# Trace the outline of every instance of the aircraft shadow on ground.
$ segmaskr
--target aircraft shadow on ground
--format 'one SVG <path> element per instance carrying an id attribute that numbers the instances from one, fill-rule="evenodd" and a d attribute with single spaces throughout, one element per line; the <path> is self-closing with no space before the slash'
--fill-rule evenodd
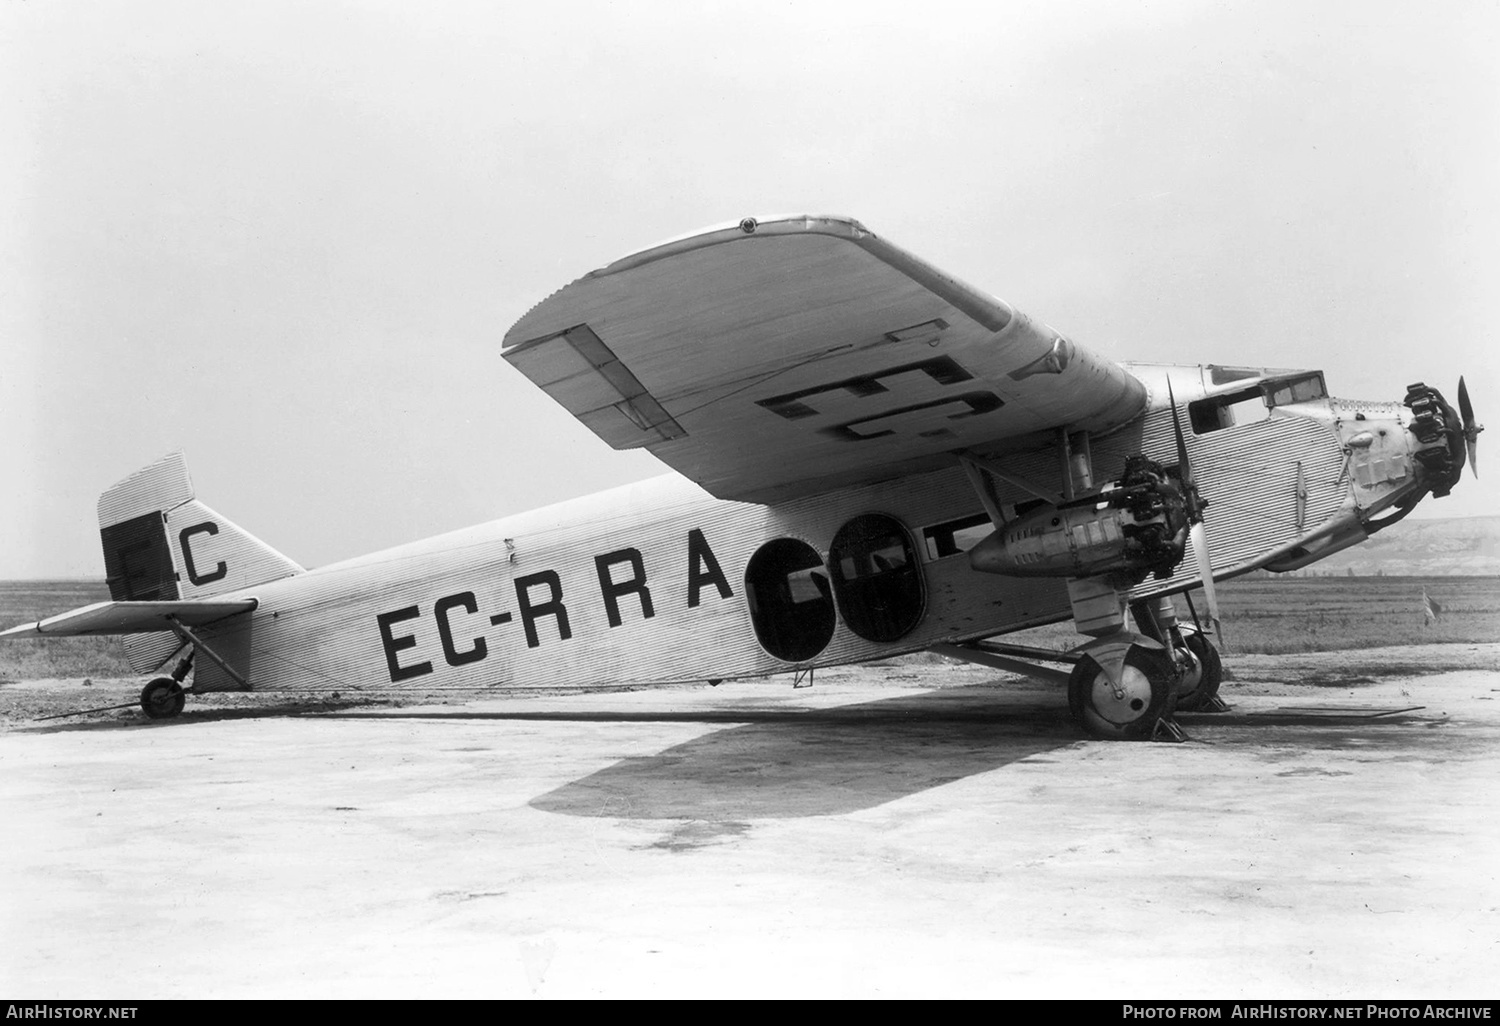
<path id="1" fill-rule="evenodd" d="M 623 819 L 675 819 L 726 822 L 842 814 L 869 808 L 1074 745 L 1088 743 L 1070 717 L 1062 694 L 1019 692 L 979 684 L 828 708 L 570 709 L 495 711 L 489 710 L 371 709 L 368 700 L 314 700 L 271 707 L 197 708 L 174 720 L 150 721 L 126 715 L 104 721 L 61 723 L 28 731 L 39 733 L 91 730 L 191 728 L 195 723 L 255 719 L 493 721 L 617 724 L 678 722 L 725 725 L 653 755 L 627 758 L 539 796 L 528 803 L 538 810 L 566 815 Z M 1189 714 L 1182 717 L 1192 739 L 1212 745 L 1263 742 L 1258 726 L 1323 728 L 1300 732 L 1299 745 L 1334 749 L 1376 740 L 1388 745 L 1409 743 L 1404 731 L 1390 731 L 1416 710 L 1343 710 L 1287 707 L 1223 715 Z"/>
<path id="2" fill-rule="evenodd" d="M 312 701 L 260 708 L 192 708 L 174 720 L 148 721 L 126 713 L 104 721 L 67 722 L 31 728 L 34 733 L 124 729 L 190 729 L 198 723 L 253 719 L 493 721 L 615 724 L 676 722 L 725 725 L 650 756 L 628 758 L 537 797 L 530 804 L 539 810 L 570 815 L 612 818 L 726 820 L 830 815 L 868 808 L 1084 741 L 1059 693 L 1020 692 L 975 685 L 828 708 L 787 707 L 672 709 L 568 709 L 566 701 L 549 710 L 373 709 L 359 701 Z"/>
<path id="3" fill-rule="evenodd" d="M 1009 692 L 976 685 L 821 709 L 802 708 L 570 710 L 358 712 L 334 713 L 328 718 L 462 720 L 617 724 L 678 722 L 727 725 L 653 755 L 626 759 L 535 798 L 529 804 L 538 810 L 567 815 L 624 819 L 682 819 L 728 821 L 833 815 L 869 808 L 1083 741 L 1060 695 Z"/>
<path id="4" fill-rule="evenodd" d="M 1081 742 L 1064 704 L 1055 698 L 1002 696 L 993 689 L 962 688 L 821 710 L 760 711 L 722 714 L 722 720 L 736 725 L 680 743 L 654 755 L 626 759 L 532 799 L 529 805 L 542 811 L 577 816 L 634 819 L 683 819 L 729 821 L 835 815 L 866 809 Z M 700 714 L 672 715 L 673 719 L 719 722 L 717 711 L 711 719 Z"/>
<path id="5" fill-rule="evenodd" d="M 539 810 L 570 815 L 632 819 L 687 819 L 729 821 L 835 815 L 866 809 L 1087 741 L 1071 719 L 1061 696 L 997 694 L 993 688 L 959 688 L 820 711 L 694 714 L 648 715 L 589 714 L 565 716 L 572 720 L 599 721 L 640 719 L 729 720 L 739 725 L 704 735 L 649 756 L 626 759 L 533 799 L 529 804 Z M 1371 723 L 1397 725 L 1401 717 L 1377 720 L 1364 711 L 1348 716 L 1290 711 L 1270 714 L 1264 724 L 1254 714 L 1225 718 L 1224 727 L 1297 726 L 1321 728 L 1303 736 L 1315 746 L 1342 747 L 1353 742 L 1343 735 L 1381 734 L 1387 742 L 1407 743 L 1403 732 L 1369 731 Z M 1230 729 L 1211 742 L 1250 740 L 1244 729 Z M 514 718 L 558 719 L 551 715 L 525 715 Z"/>

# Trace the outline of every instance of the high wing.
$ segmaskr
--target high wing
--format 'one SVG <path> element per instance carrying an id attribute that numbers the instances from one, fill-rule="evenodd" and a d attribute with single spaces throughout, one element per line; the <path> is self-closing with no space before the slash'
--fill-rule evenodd
<path id="1" fill-rule="evenodd" d="M 171 629 L 171 620 L 189 628 L 207 625 L 237 614 L 254 610 L 259 603 L 255 598 L 163 601 L 113 601 L 96 603 L 35 622 L 0 631 L 0 637 L 46 636 L 110 635 L 167 631 Z"/>
<path id="2" fill-rule="evenodd" d="M 644 447 L 718 498 L 773 502 L 952 465 L 954 451 L 1017 443 L 1030 434 L 1064 426 L 1102 433 L 1130 421 L 1145 408 L 1146 389 L 1131 373 L 878 237 L 850 218 L 799 216 L 745 221 L 683 237 L 619 260 L 563 288 L 524 315 L 506 335 L 503 357 L 612 446 L 622 449 Z"/>

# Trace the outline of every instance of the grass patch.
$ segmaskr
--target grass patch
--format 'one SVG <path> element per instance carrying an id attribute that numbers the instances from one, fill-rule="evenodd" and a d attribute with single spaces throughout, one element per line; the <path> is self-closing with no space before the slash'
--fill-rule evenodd
<path id="1" fill-rule="evenodd" d="M 0 643 L 0 682 L 54 678 L 135 676 L 135 672 L 128 662 L 121 640 L 116 637 L 62 637 L 50 639 L 35 638 L 7 639 Z M 110 599 L 104 582 L 72 580 L 0 582 L 0 629 L 35 621 L 82 606 Z"/>
<path id="2" fill-rule="evenodd" d="M 1302 578 L 1267 576 L 1240 578 L 1217 586 L 1228 649 L 1234 653 L 1276 655 L 1434 644 L 1480 644 L 1500 641 L 1500 577 L 1346 577 Z M 1007 635 L 1005 640 L 1063 651 L 1083 641 L 1068 621 Z M 1435 622 L 1428 622 L 1423 612 L 1423 590 L 1442 610 Z M 1188 606 L 1179 596 L 1176 603 L 1180 617 L 1188 619 Z M 1200 592 L 1192 595 L 1201 616 L 1207 609 Z"/>

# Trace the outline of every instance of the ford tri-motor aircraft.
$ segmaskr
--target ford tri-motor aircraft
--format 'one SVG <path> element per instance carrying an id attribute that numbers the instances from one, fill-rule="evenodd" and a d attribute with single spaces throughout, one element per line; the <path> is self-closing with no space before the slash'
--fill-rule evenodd
<path id="1" fill-rule="evenodd" d="M 647 448 L 674 474 L 308 571 L 196 499 L 181 454 L 173 454 L 109 488 L 98 508 L 110 600 L 2 632 L 5 637 L 121 634 L 138 671 L 163 674 L 144 686 L 140 705 L 154 719 L 177 715 L 187 693 L 245 690 L 501 689 L 710 681 L 806 670 L 924 650 L 1064 680 L 1077 722 L 1096 738 L 1143 739 L 1174 731 L 1173 710 L 1214 708 L 1220 679 L 1214 582 L 1258 569 L 1293 571 L 1360 541 L 1455 486 L 1480 432 L 1461 379 L 1456 410 L 1432 387 L 1414 383 L 1401 403 L 1332 399 L 1320 371 L 1115 363 L 840 216 L 746 218 L 637 252 L 569 284 L 524 315 L 505 337 L 502 357 L 615 449 Z M 1068 654 L 995 642 L 996 636 L 1071 617 L 1084 642 Z M 1204 602 L 1181 621 L 1172 596 L 1202 587 Z"/>

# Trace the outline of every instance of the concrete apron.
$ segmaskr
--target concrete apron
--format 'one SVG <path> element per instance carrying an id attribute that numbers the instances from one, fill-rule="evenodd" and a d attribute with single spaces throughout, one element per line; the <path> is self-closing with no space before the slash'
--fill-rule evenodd
<path id="1" fill-rule="evenodd" d="M 250 714 L 132 726 L 80 724 L 23 729 L 0 737 L 1 991 L 30 998 L 449 996 L 881 996 L 1313 998 L 1494 997 L 1500 948 L 1500 673 L 1467 671 L 1367 686 L 1355 696 L 1234 697 L 1235 718 L 1185 717 L 1193 744 L 1123 744 L 1081 740 L 1059 692 L 989 686 L 891 685 L 870 669 L 795 692 L 782 682 L 554 698 L 501 698 L 449 706 L 291 716 Z M 1368 710 L 1415 706 L 1422 711 L 1370 719 Z"/>

